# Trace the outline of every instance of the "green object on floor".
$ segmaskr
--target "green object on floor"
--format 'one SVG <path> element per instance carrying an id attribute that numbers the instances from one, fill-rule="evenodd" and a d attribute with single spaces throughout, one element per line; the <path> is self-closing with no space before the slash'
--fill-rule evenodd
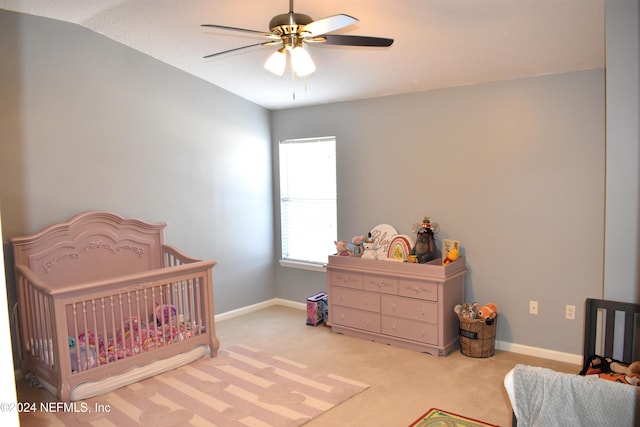
<path id="1" fill-rule="evenodd" d="M 498 426 L 445 411 L 438 409 L 432 408 L 413 423 L 409 427 L 498 427 Z"/>

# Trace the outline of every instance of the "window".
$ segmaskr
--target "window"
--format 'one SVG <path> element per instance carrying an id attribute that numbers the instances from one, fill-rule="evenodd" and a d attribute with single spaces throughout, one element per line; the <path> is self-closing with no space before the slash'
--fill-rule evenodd
<path id="1" fill-rule="evenodd" d="M 335 137 L 283 140 L 279 145 L 282 260 L 287 261 L 297 261 L 303 263 L 326 264 L 328 254 L 336 253 L 334 242 L 337 238 L 336 167 L 336 144 Z"/>

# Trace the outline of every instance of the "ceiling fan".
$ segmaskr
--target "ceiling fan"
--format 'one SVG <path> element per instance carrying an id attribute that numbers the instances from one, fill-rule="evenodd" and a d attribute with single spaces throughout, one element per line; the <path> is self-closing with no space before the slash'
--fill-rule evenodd
<path id="1" fill-rule="evenodd" d="M 291 56 L 292 70 L 300 77 L 308 75 L 315 71 L 315 65 L 309 54 L 304 48 L 304 43 L 315 43 L 332 45 L 378 47 L 388 47 L 393 43 L 393 39 L 366 36 L 327 34 L 357 23 L 357 18 L 344 14 L 338 14 L 314 21 L 309 15 L 293 12 L 293 0 L 289 0 L 289 13 L 278 15 L 272 18 L 269 24 L 270 31 L 262 31 L 212 24 L 202 24 L 203 27 L 208 27 L 250 33 L 267 37 L 268 41 L 252 44 L 207 55 L 203 58 L 209 58 L 241 50 L 259 46 L 281 46 L 266 60 L 265 68 L 275 74 L 281 76 L 286 68 L 287 54 Z"/>

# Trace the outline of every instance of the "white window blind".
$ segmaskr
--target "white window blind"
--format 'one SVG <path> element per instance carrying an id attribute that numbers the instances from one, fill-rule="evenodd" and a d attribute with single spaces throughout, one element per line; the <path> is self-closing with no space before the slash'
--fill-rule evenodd
<path id="1" fill-rule="evenodd" d="M 326 264 L 328 255 L 336 252 L 335 243 L 337 233 L 336 172 L 336 137 L 324 137 L 322 138 L 284 140 L 279 143 L 280 173 L 280 188 L 282 259 L 287 260 Z"/>

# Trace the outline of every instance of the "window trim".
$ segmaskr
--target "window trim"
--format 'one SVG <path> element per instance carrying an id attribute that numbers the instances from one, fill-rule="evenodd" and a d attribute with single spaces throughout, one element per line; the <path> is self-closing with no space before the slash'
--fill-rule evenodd
<path id="1" fill-rule="evenodd" d="M 279 262 L 280 266 L 287 268 L 292 268 L 312 271 L 321 272 L 327 272 L 326 264 L 320 263 L 315 263 L 307 261 L 303 261 L 288 259 L 280 259 Z"/>

